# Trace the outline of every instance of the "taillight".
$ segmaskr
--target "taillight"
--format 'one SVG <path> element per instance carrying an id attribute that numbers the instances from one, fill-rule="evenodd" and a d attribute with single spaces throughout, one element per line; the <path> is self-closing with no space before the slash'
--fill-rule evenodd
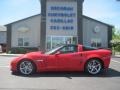
<path id="1" fill-rule="evenodd" d="M 110 54 L 112 55 L 112 51 Z"/>

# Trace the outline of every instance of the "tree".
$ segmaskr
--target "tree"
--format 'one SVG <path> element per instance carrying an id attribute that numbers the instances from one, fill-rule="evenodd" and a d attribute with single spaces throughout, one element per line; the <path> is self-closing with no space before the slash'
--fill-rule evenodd
<path id="1" fill-rule="evenodd" d="M 120 52 L 120 30 L 119 30 L 115 28 L 113 28 L 112 33 L 112 38 L 113 38 L 111 42 L 111 44 L 113 48 L 114 53 L 115 55 L 115 51 Z"/>

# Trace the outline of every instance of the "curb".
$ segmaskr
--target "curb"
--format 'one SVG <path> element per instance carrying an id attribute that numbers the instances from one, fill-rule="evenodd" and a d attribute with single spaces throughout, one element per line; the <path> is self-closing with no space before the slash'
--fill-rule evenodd
<path id="1" fill-rule="evenodd" d="M 14 57 L 18 57 L 24 54 L 0 54 L 0 56 L 5 56 Z"/>
<path id="2" fill-rule="evenodd" d="M 120 58 L 120 55 L 112 55 L 113 58 Z"/>

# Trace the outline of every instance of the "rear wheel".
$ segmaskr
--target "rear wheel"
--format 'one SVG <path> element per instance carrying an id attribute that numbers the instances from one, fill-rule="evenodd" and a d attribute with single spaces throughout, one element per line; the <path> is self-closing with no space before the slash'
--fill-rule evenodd
<path id="1" fill-rule="evenodd" d="M 24 60 L 20 62 L 18 66 L 18 70 L 21 74 L 25 75 L 29 75 L 34 73 L 35 71 L 35 66 L 31 61 L 27 60 Z"/>
<path id="2" fill-rule="evenodd" d="M 100 60 L 96 59 L 93 59 L 89 60 L 85 66 L 85 71 L 90 74 L 94 75 L 99 74 L 102 70 L 102 62 L 101 64 Z"/>

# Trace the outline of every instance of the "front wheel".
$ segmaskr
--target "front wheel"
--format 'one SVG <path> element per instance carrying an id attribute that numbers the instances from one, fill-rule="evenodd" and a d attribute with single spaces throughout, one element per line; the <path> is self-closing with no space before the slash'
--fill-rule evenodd
<path id="1" fill-rule="evenodd" d="M 35 72 L 35 67 L 33 63 L 31 61 L 27 60 L 24 60 L 20 62 L 18 66 L 18 71 L 23 75 L 28 75 L 33 74 L 34 70 Z"/>
<path id="2" fill-rule="evenodd" d="M 85 67 L 85 71 L 90 74 L 94 75 L 99 74 L 102 70 L 102 63 L 97 59 L 92 59 L 88 61 Z"/>

